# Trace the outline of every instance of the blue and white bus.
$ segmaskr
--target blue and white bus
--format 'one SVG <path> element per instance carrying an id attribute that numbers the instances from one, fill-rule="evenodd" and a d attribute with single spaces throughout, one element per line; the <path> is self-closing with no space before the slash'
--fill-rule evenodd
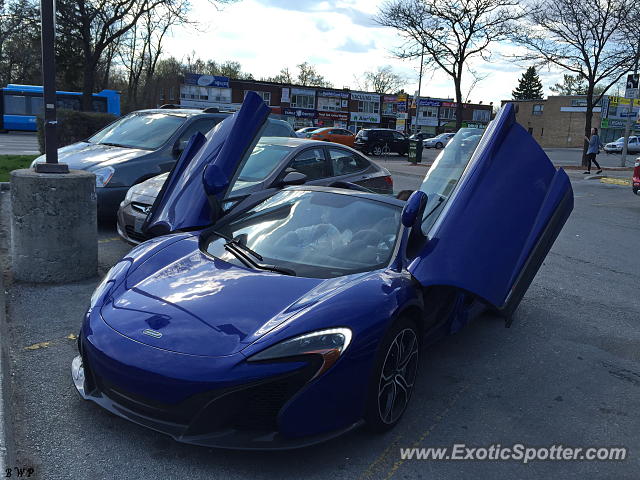
<path id="1" fill-rule="evenodd" d="M 16 130 L 23 131 L 36 131 L 37 127 L 36 120 L 37 116 L 43 115 L 43 86 L 9 84 L 4 88 L 0 89 L 0 131 Z M 120 116 L 120 92 L 113 90 L 104 90 L 98 93 L 93 94 L 92 111 L 109 113 Z M 78 92 L 56 91 L 58 109 L 82 110 L 82 94 Z"/>

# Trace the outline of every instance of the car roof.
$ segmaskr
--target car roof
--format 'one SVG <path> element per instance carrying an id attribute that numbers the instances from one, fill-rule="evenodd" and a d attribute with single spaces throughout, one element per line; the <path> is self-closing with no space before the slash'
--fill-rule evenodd
<path id="1" fill-rule="evenodd" d="M 154 109 L 148 109 L 138 110 L 130 113 L 163 113 L 169 115 L 174 115 L 186 117 L 195 116 L 227 116 L 234 112 L 204 112 L 199 109 L 182 108 L 172 109 L 165 109 L 158 108 Z"/>
<path id="2" fill-rule="evenodd" d="M 295 137 L 262 137 L 259 139 L 259 143 L 267 143 L 273 145 L 279 145 L 294 148 L 301 146 L 312 146 L 310 145 L 323 146 L 321 147 L 327 146 L 327 142 L 322 141 L 303 138 Z M 340 144 L 331 144 L 328 146 L 334 147 L 338 147 L 343 148 L 347 150 L 351 150 L 350 148 Z"/>
<path id="3" fill-rule="evenodd" d="M 372 200 L 402 208 L 406 205 L 406 202 L 398 199 L 393 196 L 348 189 L 324 186 L 303 185 L 301 186 L 290 186 L 283 189 L 284 190 L 309 191 L 315 191 L 347 195 Z"/>

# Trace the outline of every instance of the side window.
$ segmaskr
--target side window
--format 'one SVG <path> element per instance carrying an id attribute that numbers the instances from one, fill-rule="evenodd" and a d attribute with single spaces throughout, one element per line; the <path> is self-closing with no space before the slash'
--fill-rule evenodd
<path id="1" fill-rule="evenodd" d="M 343 135 L 342 131 L 338 129 L 333 129 L 328 132 L 328 133 L 334 135 Z"/>
<path id="2" fill-rule="evenodd" d="M 347 150 L 334 148 L 330 148 L 329 153 L 333 171 L 335 176 L 345 175 L 361 171 L 367 168 L 369 164 L 365 159 L 354 153 Z"/>
<path id="3" fill-rule="evenodd" d="M 4 99 L 4 114 L 9 115 L 28 115 L 27 106 L 27 97 L 19 95 L 5 94 Z"/>
<path id="4" fill-rule="evenodd" d="M 340 130 L 340 134 L 342 135 L 351 136 L 353 135 L 352 132 L 342 129 L 344 130 Z"/>
<path id="5" fill-rule="evenodd" d="M 395 140 L 399 140 L 401 141 L 405 139 L 404 135 L 403 135 L 398 132 L 393 132 L 393 136 Z"/>
<path id="6" fill-rule="evenodd" d="M 294 159 L 290 165 L 290 167 L 297 171 L 306 175 L 308 181 L 310 181 L 325 178 L 330 176 L 323 150 L 320 148 L 312 148 L 302 152 Z"/>
<path id="7" fill-rule="evenodd" d="M 274 122 L 268 121 L 262 136 L 265 137 L 269 136 L 282 137 L 290 137 L 296 135 L 292 135 L 292 131 L 290 126 L 283 124 L 279 122 Z"/>
<path id="8" fill-rule="evenodd" d="M 213 117 L 209 118 L 204 118 L 196 120 L 189 125 L 186 129 L 181 135 L 178 141 L 181 148 L 185 147 L 192 136 L 197 132 L 199 132 L 205 135 L 218 123 L 219 123 L 220 119 Z"/>

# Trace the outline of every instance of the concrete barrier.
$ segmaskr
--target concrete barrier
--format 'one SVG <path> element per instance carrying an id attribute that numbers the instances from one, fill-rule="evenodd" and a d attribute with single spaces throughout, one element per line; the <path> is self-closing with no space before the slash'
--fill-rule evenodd
<path id="1" fill-rule="evenodd" d="M 12 206 L 11 223 L 11 247 L 13 272 L 15 280 L 42 283 L 61 283 L 82 280 L 96 275 L 98 262 L 96 192 L 94 174 L 73 169 L 67 174 L 36 173 L 33 169 L 22 169 L 11 172 L 11 202 Z"/>

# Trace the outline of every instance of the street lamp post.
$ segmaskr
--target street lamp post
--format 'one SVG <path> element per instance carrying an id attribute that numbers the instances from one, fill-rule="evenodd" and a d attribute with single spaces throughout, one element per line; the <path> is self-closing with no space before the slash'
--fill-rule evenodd
<path id="1" fill-rule="evenodd" d="M 46 163 L 36 163 L 35 171 L 39 173 L 69 173 L 68 165 L 58 163 L 57 150 L 57 140 L 56 129 L 57 125 L 56 108 L 55 63 L 55 7 L 54 0 L 41 0 L 41 39 L 42 65 L 44 113 L 44 135 Z"/>

